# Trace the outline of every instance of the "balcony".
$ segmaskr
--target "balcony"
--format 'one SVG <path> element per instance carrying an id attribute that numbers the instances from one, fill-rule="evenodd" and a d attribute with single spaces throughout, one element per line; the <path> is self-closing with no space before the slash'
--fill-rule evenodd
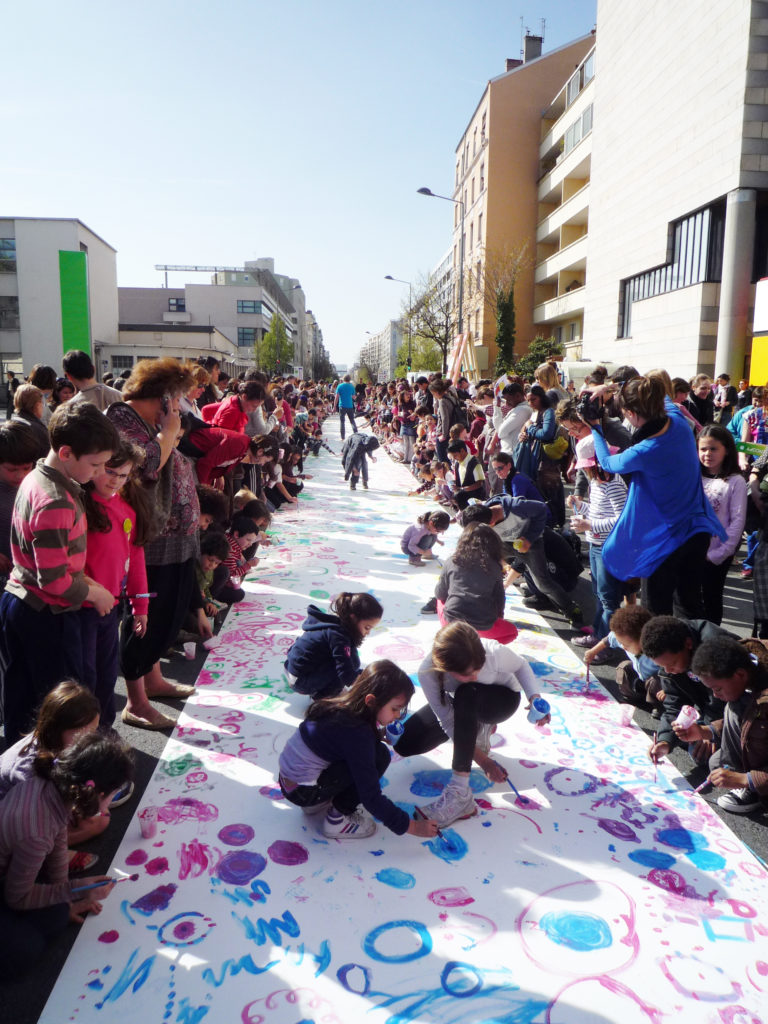
<path id="1" fill-rule="evenodd" d="M 594 99 L 594 78 L 587 86 L 583 88 L 576 100 L 563 111 L 542 139 L 540 145 L 540 158 L 544 159 L 547 155 L 563 137 L 568 127 L 581 116 L 586 108 Z"/>
<path id="2" fill-rule="evenodd" d="M 536 238 L 536 243 L 558 244 L 560 228 L 565 224 L 582 225 L 587 224 L 590 193 L 589 183 L 587 183 L 551 213 L 540 221 L 537 227 Z"/>
<path id="3" fill-rule="evenodd" d="M 585 287 L 573 289 L 569 292 L 546 301 L 534 307 L 533 314 L 533 319 L 536 324 L 544 322 L 555 321 L 584 312 Z"/>
<path id="4" fill-rule="evenodd" d="M 555 167 L 539 181 L 538 196 L 539 203 L 554 205 L 559 205 L 562 197 L 562 184 L 566 179 L 571 178 L 587 181 L 591 178 L 591 147 L 592 133 L 590 132 L 569 154 L 560 157 Z"/>
<path id="5" fill-rule="evenodd" d="M 556 277 L 565 271 L 585 271 L 586 265 L 587 235 L 585 234 L 574 242 L 537 264 L 534 275 L 534 283 L 539 284 Z"/>

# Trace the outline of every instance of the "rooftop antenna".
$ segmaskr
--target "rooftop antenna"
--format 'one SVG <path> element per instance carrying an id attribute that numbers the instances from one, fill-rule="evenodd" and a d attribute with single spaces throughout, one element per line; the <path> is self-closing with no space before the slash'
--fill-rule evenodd
<path id="1" fill-rule="evenodd" d="M 524 24 L 524 16 L 520 16 L 520 51 L 519 51 L 521 60 L 524 56 L 524 36 L 526 30 Z"/>
<path id="2" fill-rule="evenodd" d="M 543 44 L 545 36 L 545 32 L 546 20 L 547 19 L 543 18 L 541 20 L 541 28 L 542 46 L 542 50 L 543 48 Z"/>

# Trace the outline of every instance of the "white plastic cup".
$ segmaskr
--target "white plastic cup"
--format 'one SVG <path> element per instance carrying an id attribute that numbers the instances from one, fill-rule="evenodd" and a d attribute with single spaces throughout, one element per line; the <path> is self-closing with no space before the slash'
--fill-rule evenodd
<path id="1" fill-rule="evenodd" d="M 529 722 L 535 723 L 550 714 L 550 707 L 549 702 L 544 699 L 539 697 L 533 701 L 527 716 Z"/>
<path id="2" fill-rule="evenodd" d="M 189 660 L 194 660 L 196 653 L 196 642 L 192 641 L 183 643 L 183 649 L 185 657 Z"/>
<path id="3" fill-rule="evenodd" d="M 211 651 L 215 649 L 219 645 L 220 641 L 218 637 L 214 636 L 204 641 L 203 645 L 206 650 Z"/>
<path id="4" fill-rule="evenodd" d="M 627 727 L 633 722 L 634 708 L 629 705 L 622 705 L 620 713 L 621 719 L 621 725 Z"/>
<path id="5" fill-rule="evenodd" d="M 387 725 L 386 730 L 385 730 L 391 744 L 394 745 L 402 735 L 404 731 L 404 723 L 400 720 L 396 720 Z"/>
<path id="6" fill-rule="evenodd" d="M 685 705 L 679 713 L 674 723 L 682 728 L 686 729 L 697 723 L 699 716 L 697 711 L 693 706 Z"/>
<path id="7" fill-rule="evenodd" d="M 138 815 L 141 832 L 143 838 L 148 839 L 154 838 L 157 834 L 158 808 L 155 806 L 148 806 L 141 810 Z"/>

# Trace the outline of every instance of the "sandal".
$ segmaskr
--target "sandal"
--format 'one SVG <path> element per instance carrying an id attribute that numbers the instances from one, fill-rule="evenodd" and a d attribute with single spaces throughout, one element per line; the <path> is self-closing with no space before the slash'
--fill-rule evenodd
<path id="1" fill-rule="evenodd" d="M 143 718 L 123 708 L 121 715 L 121 720 L 125 724 L 133 727 L 156 731 L 175 728 L 175 720 L 158 712 L 158 718 L 154 720 Z"/>
<path id="2" fill-rule="evenodd" d="M 145 688 L 147 698 L 152 699 L 185 699 L 192 695 L 195 691 L 196 686 L 169 682 L 170 690 L 163 692 L 157 692 L 151 691 Z"/>
<path id="3" fill-rule="evenodd" d="M 68 875 L 75 875 L 87 871 L 93 868 L 98 861 L 98 855 L 84 851 L 71 851 L 68 867 Z"/>

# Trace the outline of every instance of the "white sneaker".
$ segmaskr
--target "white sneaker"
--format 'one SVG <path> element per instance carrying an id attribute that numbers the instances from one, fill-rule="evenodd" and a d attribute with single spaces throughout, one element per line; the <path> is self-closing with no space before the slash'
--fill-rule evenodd
<path id="1" fill-rule="evenodd" d="M 361 839 L 369 837 L 375 833 L 377 827 L 376 823 L 371 817 L 361 810 L 356 810 L 349 815 L 342 815 L 334 809 L 326 817 L 323 823 L 322 832 L 327 837 L 342 840 Z"/>
<path id="2" fill-rule="evenodd" d="M 468 787 L 465 789 L 450 782 L 439 798 L 431 803 L 421 806 L 420 811 L 425 817 L 436 821 L 439 827 L 445 827 L 455 821 L 472 817 L 478 813 L 478 809 L 471 791 Z"/>
<path id="3" fill-rule="evenodd" d="M 748 814 L 761 807 L 762 803 L 758 795 L 748 788 L 738 788 L 730 791 L 720 796 L 716 801 L 719 807 L 729 812 L 739 814 Z"/>
<path id="4" fill-rule="evenodd" d="M 491 737 L 496 730 L 497 725 L 489 723 L 480 723 L 478 729 L 476 740 L 476 746 L 484 753 L 488 754 L 491 748 Z"/>

